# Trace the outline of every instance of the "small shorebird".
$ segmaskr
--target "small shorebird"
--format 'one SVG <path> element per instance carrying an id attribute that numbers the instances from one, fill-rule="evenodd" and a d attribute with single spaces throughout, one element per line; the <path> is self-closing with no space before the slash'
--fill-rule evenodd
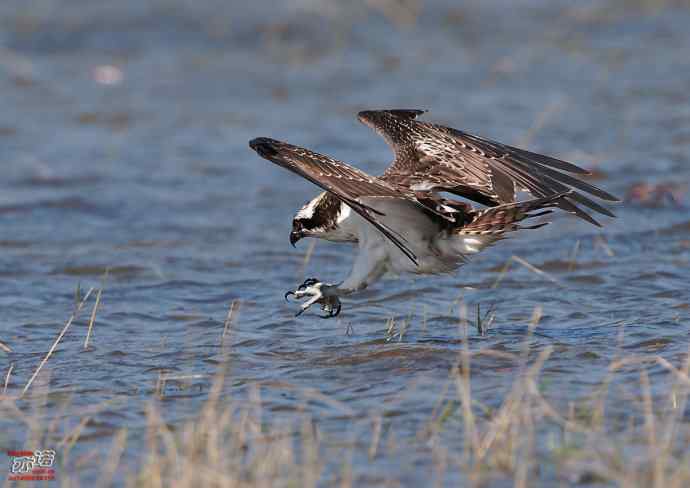
<path id="1" fill-rule="evenodd" d="M 260 156 L 301 176 L 325 190 L 301 208 L 293 219 L 290 241 L 293 246 L 303 237 L 314 237 L 336 242 L 357 243 L 359 249 L 350 275 L 339 284 L 326 284 L 314 278 L 306 279 L 296 290 L 285 293 L 285 297 L 306 298 L 298 312 L 298 316 L 314 304 L 321 305 L 325 318 L 337 316 L 341 309 L 340 297 L 362 290 L 386 273 L 442 274 L 455 270 L 467 260 L 467 256 L 479 252 L 514 231 L 545 226 L 548 221 L 526 226 L 520 224 L 523 220 L 547 214 L 557 207 L 596 225 L 601 225 L 580 206 L 610 217 L 616 216 L 589 196 L 608 201 L 619 201 L 614 195 L 570 175 L 587 175 L 587 171 L 571 163 L 504 144 L 444 126 L 416 120 L 423 110 L 371 110 L 358 113 L 358 119 L 381 135 L 393 150 L 396 158 L 380 177 L 371 176 L 345 163 L 294 145 L 264 137 L 253 139 L 249 144 Z M 440 192 L 450 193 L 481 204 L 485 208 L 475 208 L 467 202 L 443 197 Z M 517 202 L 516 193 L 521 190 L 530 193 L 534 199 Z"/>

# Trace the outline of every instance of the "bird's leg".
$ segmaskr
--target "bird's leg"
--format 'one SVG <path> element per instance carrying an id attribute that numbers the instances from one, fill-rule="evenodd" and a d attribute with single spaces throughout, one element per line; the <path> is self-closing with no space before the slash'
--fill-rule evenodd
<path id="1" fill-rule="evenodd" d="M 315 303 L 320 303 L 322 310 L 327 314 L 320 316 L 323 318 L 329 318 L 337 316 L 341 310 L 341 303 L 335 291 L 336 286 L 325 284 L 314 278 L 308 278 L 294 291 L 288 291 L 285 295 L 286 301 L 290 295 L 298 299 L 310 297 L 300 305 L 300 310 L 295 316 L 300 315 Z"/>
<path id="2" fill-rule="evenodd" d="M 327 313 L 322 318 L 329 318 L 337 316 L 341 310 L 341 303 L 339 297 L 349 295 L 365 289 L 368 285 L 377 279 L 385 272 L 387 260 L 386 247 L 383 243 L 383 239 L 377 234 L 374 240 L 364 235 L 359 242 L 360 250 L 356 258 L 350 275 L 342 282 L 338 284 L 325 284 L 314 278 L 307 279 L 294 291 L 290 291 L 285 294 L 286 300 L 291 295 L 298 299 L 305 297 L 310 297 L 301 306 L 301 310 L 296 314 L 299 316 L 315 303 L 320 303 L 322 310 Z"/>

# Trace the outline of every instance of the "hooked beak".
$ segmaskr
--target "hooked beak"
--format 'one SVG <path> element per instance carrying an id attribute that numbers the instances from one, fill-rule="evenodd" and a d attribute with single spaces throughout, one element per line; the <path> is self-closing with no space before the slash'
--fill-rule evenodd
<path id="1" fill-rule="evenodd" d="M 303 233 L 302 233 L 298 231 L 292 231 L 290 234 L 290 242 L 293 247 L 297 247 L 295 245 L 300 239 L 304 237 Z"/>

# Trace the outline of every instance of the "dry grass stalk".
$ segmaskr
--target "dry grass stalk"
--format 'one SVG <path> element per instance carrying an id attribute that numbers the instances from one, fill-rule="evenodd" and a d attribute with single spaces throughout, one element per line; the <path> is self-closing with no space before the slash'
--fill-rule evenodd
<path id="1" fill-rule="evenodd" d="M 574 270 L 577 264 L 577 257 L 579 250 L 581 241 L 578 239 L 575 244 L 569 258 L 569 262 L 568 271 L 571 272 Z"/>
<path id="2" fill-rule="evenodd" d="M 496 317 L 495 310 L 495 304 L 492 303 L 482 318 L 480 303 L 476 303 L 476 325 L 477 331 L 480 336 L 486 336 L 494 321 Z"/>
<path id="3" fill-rule="evenodd" d="M 514 255 L 511 259 L 527 268 L 529 270 L 550 281 L 559 286 L 564 286 L 560 282 L 549 274 L 531 264 L 524 259 L 518 256 Z"/>
<path id="4" fill-rule="evenodd" d="M 236 318 L 239 311 L 240 305 L 239 300 L 233 300 L 230 306 L 224 323 L 224 327 L 223 332 L 221 338 L 221 350 L 222 348 L 224 351 L 226 338 L 229 338 L 231 327 Z"/>
<path id="5" fill-rule="evenodd" d="M 158 370 L 158 375 L 154 389 L 154 393 L 156 397 L 160 398 L 164 395 L 165 391 L 166 378 L 163 374 L 162 370 Z"/>
<path id="6" fill-rule="evenodd" d="M 394 336 L 395 326 L 395 318 L 393 317 L 389 317 L 386 322 L 386 340 L 387 342 L 391 340 Z"/>
<path id="7" fill-rule="evenodd" d="M 623 486 L 659 486 L 681 488 L 690 485 L 690 427 L 685 416 L 690 385 L 690 351 L 677 365 L 660 356 L 619 354 L 611 363 L 602 382 L 584 400 L 548 399 L 542 389 L 542 372 L 554 349 L 550 346 L 534 351 L 532 338 L 543 314 L 541 307 L 534 308 L 524 340 L 517 352 L 471 348 L 466 304 L 460 310 L 461 350 L 449 378 L 432 410 L 427 427 L 419 431 L 416 443 L 406 449 L 427 449 L 432 460 L 428 473 L 438 485 L 449 479 L 453 469 L 469 485 L 483 485 L 506 477 L 515 486 L 527 487 L 545 480 L 537 467 L 547 462 L 549 472 L 572 472 L 566 482 L 613 483 Z M 142 455 L 143 463 L 131 471 L 128 485 L 176 488 L 274 486 L 358 485 L 358 466 L 352 460 L 359 445 L 372 463 L 398 461 L 405 452 L 394 429 L 397 417 L 387 417 L 384 409 L 364 418 L 348 404 L 314 389 L 278 382 L 255 383 L 246 400 L 228 401 L 224 393 L 226 368 L 220 367 L 199 413 L 193 418 L 171 426 L 165 421 L 167 404 L 153 398 L 146 407 L 147 436 L 145 446 L 129 446 Z M 28 427 L 29 445 L 44 445 L 47 439 L 62 439 L 57 445 L 69 470 L 64 473 L 63 486 L 75 486 L 82 468 L 95 465 L 97 452 L 75 459 L 69 456 L 100 409 L 83 409 L 80 424 L 64 428 L 65 435 L 58 435 L 60 421 L 75 412 L 55 411 L 53 421 L 45 422 L 45 413 L 38 408 L 33 416 L 21 411 L 14 400 L 0 399 L 0 416 L 16 419 Z M 510 364 L 515 378 L 495 409 L 482 406 L 472 382 L 477 381 L 479 366 L 472 362 L 480 356 L 494 357 Z M 617 391 L 609 388 L 622 374 L 628 388 L 636 367 L 639 371 L 639 388 L 635 388 L 628 412 L 633 421 L 624 430 L 616 426 L 617 417 L 606 409 L 607 399 Z M 99 486 L 108 486 L 122 478 L 128 434 L 124 428 L 113 434 L 111 448 L 100 469 Z M 327 406 L 355 427 L 364 425 L 372 431 L 367 444 L 360 443 L 353 427 L 345 426 L 342 436 L 331 431 L 324 434 L 308 409 L 312 401 Z M 294 423 L 276 422 L 275 412 L 263 404 L 262 393 L 268 390 L 291 390 L 302 396 Z M 662 366 L 669 374 L 665 377 L 655 375 L 655 396 L 646 367 Z M 158 393 L 163 389 L 165 379 L 181 379 L 199 376 L 182 374 L 168 377 L 160 375 Z M 542 440 L 544 431 L 560 431 L 550 447 Z M 670 379 L 663 399 L 658 395 L 659 382 Z M 395 473 L 386 471 L 387 481 L 395 485 Z M 385 409 L 398 409 L 388 396 Z M 40 403 L 42 396 L 33 396 L 33 403 Z"/>
<path id="8" fill-rule="evenodd" d="M 601 235 L 599 235 L 594 238 L 595 247 L 600 247 L 604 250 L 608 257 L 612 257 L 616 255 L 608 244 L 605 237 Z"/>
<path id="9" fill-rule="evenodd" d="M 460 356 L 460 370 L 456 377 L 456 386 L 462 406 L 465 431 L 465 447 L 466 455 L 470 455 L 470 450 L 473 446 L 477 446 L 479 441 L 472 408 L 470 377 L 470 361 L 468 331 L 469 325 L 467 319 L 467 306 L 463 303 L 460 310 L 460 326 L 462 338 L 462 348 Z"/>
<path id="10" fill-rule="evenodd" d="M 304 256 L 303 261 L 301 267 L 300 276 L 304 277 L 308 264 L 312 258 L 318 239 L 310 239 L 310 241 Z"/>
<path id="11" fill-rule="evenodd" d="M 14 363 L 11 363 L 6 375 L 5 378 L 3 390 L 3 396 L 6 396 L 8 386 L 12 371 L 13 371 L 14 367 Z"/>
<path id="12" fill-rule="evenodd" d="M 372 437 L 370 445 L 368 452 L 368 457 L 371 461 L 375 458 L 377 453 L 381 435 L 383 421 L 381 416 L 376 416 L 373 420 L 373 424 Z"/>
<path id="13" fill-rule="evenodd" d="M 625 486 L 664 486 L 683 488 L 690 480 L 690 454 L 683 447 L 683 428 L 688 426 L 683 417 L 687 403 L 690 362 L 687 356 L 681 365 L 674 365 L 662 357 L 643 357 L 611 363 L 610 375 L 631 367 L 642 367 L 639 377 L 641 398 L 639 421 L 628 430 L 617 433 L 602 427 L 605 422 L 579 418 L 580 402 L 570 402 L 563 413 L 542 396 L 539 385 L 541 373 L 554 348 L 530 351 L 531 332 L 537 325 L 542 311 L 535 309 L 520 354 L 488 350 L 471 351 L 467 342 L 463 346 L 449 383 L 455 385 L 456 399 L 441 397 L 431 421 L 432 437 L 422 436 L 417 447 L 430 446 L 433 462 L 429 473 L 437 484 L 448 480 L 448 470 L 456 469 L 470 484 L 481 485 L 507 476 L 514 486 L 531 486 L 542 479 L 536 465 L 555 462 L 557 470 L 575 463 L 573 483 L 586 479 Z M 188 488 L 203 486 L 228 488 L 256 486 L 315 486 L 326 483 L 352 487 L 358 483 L 358 472 L 352 460 L 357 443 L 354 429 L 346 429 L 343 439 L 332 438 L 325 445 L 317 423 L 305 409 L 295 427 L 274 424 L 263 404 L 261 391 L 270 387 L 302 391 L 306 400 L 327 401 L 347 415 L 357 415 L 348 406 L 322 393 L 282 383 L 265 383 L 254 387 L 247 402 L 227 402 L 223 400 L 224 370 L 220 367 L 199 415 L 172 428 L 165 422 L 163 408 L 153 401 L 147 407 L 147 443 L 143 450 L 145 462 L 130 474 L 129 486 Z M 473 357 L 482 355 L 514 361 L 517 375 L 498 410 L 477 410 L 478 401 L 471 387 Z M 391 427 L 384 436 L 383 416 L 376 414 L 365 421 L 372 431 L 371 441 L 364 449 L 373 463 L 383 459 L 396 460 L 402 447 Z M 109 486 L 126 467 L 121 462 L 127 443 L 127 431 L 123 429 L 114 434 L 109 454 L 101 468 L 98 486 Z M 661 401 L 653 396 L 648 375 L 643 369 L 649 364 L 658 364 L 668 370 L 675 382 L 669 391 L 668 410 L 660 410 Z M 453 423 L 440 424 L 449 406 L 454 406 L 462 426 L 458 434 L 467 440 L 460 452 L 443 444 L 443 437 L 434 435 Z M 562 429 L 563 436 L 554 453 L 562 446 L 564 455 L 560 460 L 544 451 L 539 435 L 544 428 L 552 429 L 554 423 Z M 89 419 L 85 418 L 63 438 L 60 446 L 74 445 Z M 32 437 L 39 445 L 54 428 L 41 432 L 42 420 L 34 420 Z M 632 440 L 645 448 L 646 455 L 630 457 L 625 448 Z M 594 391 L 591 404 L 597 409 L 602 397 L 608 395 L 608 384 Z M 327 444 L 336 442 L 341 446 L 334 457 L 326 454 Z M 93 456 L 73 461 L 70 466 L 93 464 Z M 463 317 L 461 335 L 467 339 L 469 322 Z M 25 415 L 0 402 L 10 415 Z M 63 486 L 73 486 L 77 480 L 65 476 Z M 325 471 L 326 462 L 335 469 Z"/>
<path id="14" fill-rule="evenodd" d="M 563 109 L 564 103 L 562 100 L 557 100 L 550 103 L 540 112 L 532 125 L 524 136 L 520 139 L 516 145 L 520 147 L 528 147 L 533 139 L 546 125 L 551 117 Z"/>
<path id="15" fill-rule="evenodd" d="M 127 436 L 127 429 L 122 429 L 114 436 L 109 453 L 109 454 L 96 486 L 112 486 L 113 478 L 120 464 L 121 458 L 126 446 Z"/>
<path id="16" fill-rule="evenodd" d="M 490 288 L 496 289 L 505 277 L 510 268 L 511 262 L 516 262 L 536 274 L 552 282 L 560 287 L 565 287 L 562 283 L 552 276 L 544 271 L 538 268 L 519 256 L 513 255 L 505 263 L 499 272 L 498 276 Z"/>
<path id="17" fill-rule="evenodd" d="M 67 433 L 57 445 L 58 448 L 63 449 L 62 453 L 63 457 L 67 456 L 80 437 L 83 430 L 86 426 L 92 419 L 92 416 L 83 416 L 78 424 L 71 431 Z"/>
<path id="18" fill-rule="evenodd" d="M 505 262 L 498 275 L 491 287 L 493 289 L 497 288 L 498 286 L 502 281 L 509 270 L 511 265 L 512 259 L 512 257 Z"/>
<path id="19" fill-rule="evenodd" d="M 77 305 L 75 310 L 67 321 L 62 330 L 45 356 L 24 388 L 20 396 L 23 397 L 26 393 L 44 365 L 48 360 L 63 337 L 87 301 L 94 289 L 92 286 Z"/>
<path id="20" fill-rule="evenodd" d="M 98 308 L 100 303 L 101 297 L 110 269 L 107 267 L 102 278 L 101 286 L 97 293 L 96 299 L 90 318 L 86 337 L 84 343 L 83 348 L 86 349 L 88 348 L 89 341 L 95 321 Z"/>

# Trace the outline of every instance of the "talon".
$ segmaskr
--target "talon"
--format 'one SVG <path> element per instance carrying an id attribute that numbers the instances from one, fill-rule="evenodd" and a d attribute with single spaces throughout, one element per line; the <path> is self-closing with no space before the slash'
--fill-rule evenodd
<path id="1" fill-rule="evenodd" d="M 332 302 L 327 302 L 322 305 L 322 310 L 327 313 L 324 315 L 320 315 L 320 317 L 325 319 L 332 318 L 338 316 L 341 310 L 342 306 L 340 300 L 336 297 L 334 297 Z"/>
<path id="2" fill-rule="evenodd" d="M 305 297 L 310 297 L 300 305 L 300 310 L 294 315 L 298 317 L 315 304 L 320 304 L 322 310 L 327 314 L 319 316 L 323 318 L 331 318 L 337 316 L 341 310 L 341 305 L 337 296 L 324 296 L 322 289 L 323 284 L 317 278 L 307 278 L 302 284 L 298 286 L 296 290 L 291 290 L 285 293 L 284 298 L 289 304 L 289 297 L 292 296 L 295 300 L 300 300 Z"/>
<path id="3" fill-rule="evenodd" d="M 325 315 L 320 315 L 321 318 L 329 318 L 332 313 L 333 310 L 329 303 L 323 303 L 321 309 L 323 310 L 322 311 L 326 312 Z"/>

